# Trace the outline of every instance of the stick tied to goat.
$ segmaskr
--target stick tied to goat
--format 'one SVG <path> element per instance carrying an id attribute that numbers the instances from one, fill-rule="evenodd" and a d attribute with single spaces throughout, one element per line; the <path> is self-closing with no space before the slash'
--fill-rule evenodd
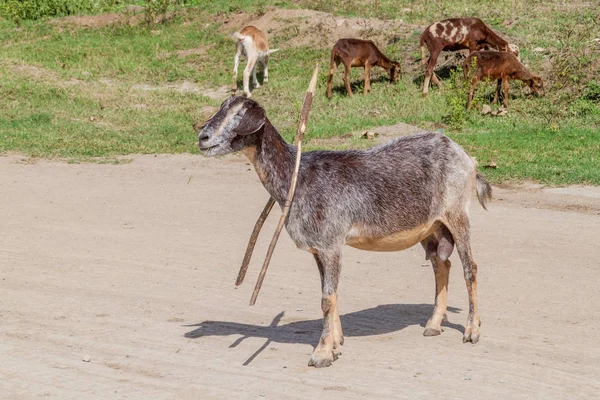
<path id="1" fill-rule="evenodd" d="M 273 253 L 282 229 L 289 214 L 293 199 L 298 176 L 301 158 L 302 144 L 302 140 L 306 129 L 309 113 L 316 88 L 319 66 L 318 62 L 314 70 L 308 89 L 306 93 L 300 115 L 299 123 L 294 142 L 297 147 L 295 166 L 290 185 L 287 198 L 283 208 L 283 212 L 277 226 L 269 247 L 255 287 L 250 302 L 251 306 L 255 304 Z M 262 214 L 257 223 L 259 232 L 264 219 L 261 222 Z M 244 264 L 237 279 L 243 279 L 243 275 L 246 271 L 242 271 Z M 269 203 L 267 205 L 263 211 L 266 220 L 267 210 Z M 274 201 L 272 198 L 268 202 Z M 255 235 L 258 236 L 258 231 Z"/>
<path id="2" fill-rule="evenodd" d="M 247 246 L 247 248 L 238 275 L 235 285 L 240 286 L 243 282 L 251 259 L 255 245 L 257 241 L 260 232 L 264 223 L 271 211 L 276 200 L 272 197 L 270 197 L 258 219 L 256 222 Z"/>
<path id="3" fill-rule="evenodd" d="M 270 197 L 254 226 L 252 233 L 250 237 L 244 257 L 236 281 L 235 285 L 240 286 L 243 282 L 248 269 L 259 234 L 275 203 L 275 198 Z M 297 146 L 300 138 L 298 133 L 302 126 L 302 113 L 301 111 L 299 127 L 293 142 L 294 146 Z M 312 103 L 312 97 L 308 106 L 305 123 L 306 124 L 308 117 L 308 111 Z M 305 95 L 305 105 L 307 100 Z M 305 108 L 303 103 L 303 110 Z"/>

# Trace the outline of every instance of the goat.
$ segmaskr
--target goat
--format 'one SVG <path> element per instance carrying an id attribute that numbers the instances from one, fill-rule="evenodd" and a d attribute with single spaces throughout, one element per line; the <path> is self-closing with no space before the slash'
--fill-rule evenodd
<path id="1" fill-rule="evenodd" d="M 399 138 L 369 150 L 313 151 L 302 154 L 295 195 L 286 224 L 286 230 L 297 247 L 313 253 L 321 278 L 323 323 L 322 334 L 309 362 L 313 367 L 327 367 L 340 355 L 339 348 L 344 341 L 337 303 L 337 291 L 341 265 L 341 252 L 344 244 L 360 249 L 375 251 L 400 251 L 420 242 L 433 266 L 436 284 L 435 306 L 424 332 L 425 336 L 440 335 L 442 322 L 446 317 L 448 276 L 450 268 L 449 258 L 456 244 L 463 266 L 469 301 L 469 311 L 462 342 L 478 343 L 480 335 L 476 293 L 477 266 L 471 255 L 469 209 L 472 193 L 476 193 L 483 208 L 491 197 L 491 186 L 477 170 L 475 161 L 457 144 L 442 134 L 427 132 Z M 266 116 L 265 110 L 254 100 L 232 96 L 224 101 L 217 112 L 206 122 L 197 126 L 199 150 L 207 157 L 242 151 L 252 163 L 264 187 L 283 209 L 296 159 L 295 147 L 285 142 Z"/>
<path id="2" fill-rule="evenodd" d="M 507 52 L 483 51 L 471 53 L 463 63 L 463 70 L 465 78 L 467 80 L 469 70 L 475 58 L 475 71 L 466 107 L 470 109 L 477 83 L 483 78 L 493 80 L 497 79 L 497 85 L 493 103 L 496 104 L 498 100 L 501 85 L 503 84 L 504 88 L 504 106 L 508 109 L 509 98 L 508 94 L 509 84 L 509 80 L 520 80 L 526 83 L 531 89 L 533 93 L 544 96 L 544 90 L 542 78 L 531 73 L 517 58 L 513 53 Z"/>
<path id="3" fill-rule="evenodd" d="M 328 78 L 327 94 L 330 100 L 332 97 L 332 86 L 333 76 L 337 67 L 341 63 L 345 65 L 344 81 L 347 92 L 350 97 L 354 96 L 349 82 L 350 67 L 364 67 L 365 71 L 364 95 L 371 91 L 370 76 L 370 71 L 373 66 L 379 66 L 383 68 L 388 72 L 391 82 L 395 82 L 401 73 L 401 65 L 397 62 L 392 61 L 381 52 L 372 41 L 348 38 L 338 40 L 332 49 L 331 54 L 330 70 Z"/>
<path id="4" fill-rule="evenodd" d="M 426 68 L 423 90 L 423 95 L 427 96 L 431 77 L 437 86 L 442 85 L 433 71 L 439 56 L 442 51 L 455 51 L 463 49 L 468 49 L 472 52 L 486 48 L 492 48 L 499 50 L 512 51 L 518 56 L 519 50 L 516 45 L 510 44 L 491 29 L 480 18 L 454 18 L 436 22 L 430 25 L 425 29 L 420 38 L 421 54 L 421 61 L 424 68 Z M 429 60 L 425 62 L 425 47 L 427 47 L 429 52 Z"/>
<path id="5" fill-rule="evenodd" d="M 236 52 L 234 58 L 233 81 L 233 93 L 235 94 L 237 90 L 237 80 L 238 68 L 240 56 L 246 57 L 248 62 L 243 72 L 243 91 L 247 97 L 251 97 L 249 85 L 249 79 L 251 73 L 253 77 L 254 87 L 259 89 L 260 85 L 256 76 L 256 71 L 257 63 L 261 63 L 263 67 L 263 84 L 268 82 L 268 63 L 270 55 L 280 49 L 269 50 L 269 43 L 264 33 L 254 26 L 246 26 L 241 31 L 232 33 L 232 37 L 237 40 Z"/>

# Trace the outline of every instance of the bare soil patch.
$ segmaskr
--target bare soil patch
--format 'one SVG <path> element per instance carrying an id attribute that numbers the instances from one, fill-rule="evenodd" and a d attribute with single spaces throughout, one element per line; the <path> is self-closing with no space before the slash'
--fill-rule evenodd
<path id="1" fill-rule="evenodd" d="M 600 353 L 595 326 L 600 318 L 600 308 L 588 306 L 600 302 L 598 263 L 600 250 L 595 240 L 581 240 L 600 231 L 600 217 L 575 208 L 587 204 L 581 195 L 496 188 L 496 197 L 487 213 L 474 201 L 472 212 L 472 248 L 478 267 L 479 308 L 483 320 L 481 341 L 475 346 L 461 342 L 467 311 L 467 297 L 460 260 L 453 254 L 449 288 L 449 321 L 439 337 L 423 337 L 423 327 L 433 308 L 434 276 L 419 245 L 400 253 L 377 253 L 345 248 L 339 302 L 346 340 L 339 360 L 329 369 L 317 370 L 306 365 L 320 332 L 320 283 L 312 255 L 298 249 L 283 232 L 256 307 L 247 304 L 280 210 L 275 210 L 265 225 L 244 285 L 236 289 L 234 282 L 251 229 L 268 196 L 245 157 L 235 156 L 209 160 L 198 155 L 134 156 L 132 163 L 121 165 L 70 164 L 41 160 L 29 164 L 16 155 L 0 157 L 0 332 L 0 390 L 6 399 L 47 397 L 65 399 L 132 398 L 171 399 L 301 399 L 323 397 L 330 399 L 388 398 L 411 399 L 447 394 L 452 398 L 519 399 L 543 398 L 596 399 L 600 388 Z"/>
<path id="2" fill-rule="evenodd" d="M 253 25 L 265 32 L 273 43 L 285 43 L 286 47 L 310 46 L 319 48 L 330 47 L 340 38 L 351 37 L 370 39 L 380 45 L 386 44 L 398 35 L 409 35 L 413 26 L 405 23 L 401 20 L 385 20 L 365 18 L 349 18 L 312 10 L 292 10 L 271 8 L 265 14 L 258 16 L 252 14 L 242 13 L 231 14 L 229 18 L 222 17 L 223 26 L 222 30 L 226 33 L 230 33 L 247 25 Z"/>
<path id="3" fill-rule="evenodd" d="M 70 16 L 51 20 L 51 22 L 61 28 L 99 28 L 116 24 L 127 24 L 131 26 L 134 26 L 138 24 L 142 21 L 142 16 L 127 12 L 125 13 L 108 13 L 96 15 L 92 15 Z"/>

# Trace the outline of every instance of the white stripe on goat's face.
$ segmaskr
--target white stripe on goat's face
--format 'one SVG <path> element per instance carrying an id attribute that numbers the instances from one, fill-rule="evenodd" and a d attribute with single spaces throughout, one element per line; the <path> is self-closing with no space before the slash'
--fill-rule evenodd
<path id="1" fill-rule="evenodd" d="M 226 154 L 235 150 L 232 148 L 231 143 L 236 136 L 234 130 L 240 122 L 243 116 L 247 99 L 240 97 L 231 96 L 224 101 L 218 111 L 212 116 L 198 133 L 198 146 L 205 156 L 212 156 Z"/>

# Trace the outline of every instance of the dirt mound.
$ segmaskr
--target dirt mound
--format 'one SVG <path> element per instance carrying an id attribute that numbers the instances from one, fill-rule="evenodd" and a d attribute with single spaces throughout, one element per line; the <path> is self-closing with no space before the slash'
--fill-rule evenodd
<path id="1" fill-rule="evenodd" d="M 373 40 L 379 45 L 386 44 L 398 36 L 409 35 L 414 26 L 405 23 L 401 20 L 386 20 L 362 18 L 348 18 L 317 11 L 307 10 L 269 9 L 265 14 L 258 16 L 251 14 L 241 13 L 233 14 L 223 20 L 223 31 L 228 33 L 233 32 L 247 25 L 253 25 L 265 32 L 275 45 L 284 42 L 289 47 L 311 46 L 316 47 L 331 47 L 338 39 L 348 37 L 360 38 Z"/>
<path id="2" fill-rule="evenodd" d="M 138 24 L 142 21 L 142 17 L 139 15 L 134 15 L 134 12 L 126 10 L 124 13 L 108 13 L 97 15 L 86 15 L 70 16 L 51 20 L 50 22 L 60 27 L 89 28 L 98 28 L 110 25 L 119 24 L 127 24 L 131 26 L 134 26 Z"/>

